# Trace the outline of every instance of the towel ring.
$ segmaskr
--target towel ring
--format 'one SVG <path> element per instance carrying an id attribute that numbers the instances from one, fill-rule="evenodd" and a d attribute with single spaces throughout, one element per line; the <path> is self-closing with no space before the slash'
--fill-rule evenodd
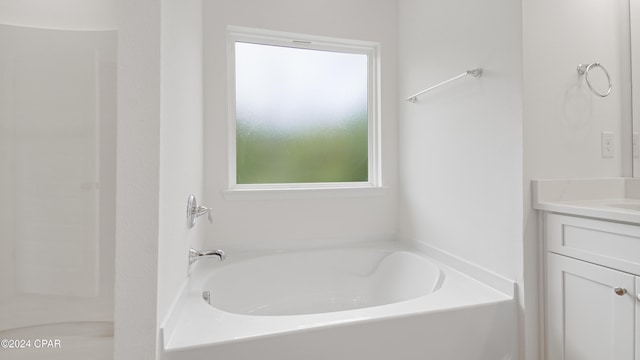
<path id="1" fill-rule="evenodd" d="M 601 97 L 605 97 L 609 95 L 611 91 L 612 87 L 610 76 L 608 72 L 605 67 L 598 62 L 595 62 L 590 64 L 584 65 L 586 64 L 578 64 L 577 70 L 580 75 L 585 75 L 585 80 L 588 86 L 592 93 Z M 594 89 L 589 80 L 588 74 L 590 70 L 597 67 L 601 68 L 605 74 L 607 78 L 608 86 L 606 93 L 601 93 Z"/>

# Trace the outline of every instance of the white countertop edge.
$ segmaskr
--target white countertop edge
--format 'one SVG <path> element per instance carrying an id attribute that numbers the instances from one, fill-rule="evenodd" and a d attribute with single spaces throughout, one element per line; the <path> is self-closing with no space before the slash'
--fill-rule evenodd
<path id="1" fill-rule="evenodd" d="M 615 221 L 640 224 L 640 211 L 628 210 L 609 206 L 606 204 L 629 203 L 629 199 L 599 199 L 601 200 L 581 201 L 576 201 L 538 202 L 533 205 L 534 209 L 544 211 L 594 218 Z"/>
<path id="2" fill-rule="evenodd" d="M 537 210 L 615 221 L 640 224 L 640 178 L 614 177 L 610 178 L 555 179 L 532 180 L 531 184 L 532 194 L 532 207 Z M 626 204 L 637 206 L 637 210 L 612 206 Z"/>
<path id="3" fill-rule="evenodd" d="M 573 201 L 582 200 L 621 198 L 626 198 L 628 184 L 639 179 L 627 178 L 585 178 L 583 179 L 540 179 L 532 180 L 531 184 L 532 188 L 532 199 L 534 204 L 538 202 Z"/>

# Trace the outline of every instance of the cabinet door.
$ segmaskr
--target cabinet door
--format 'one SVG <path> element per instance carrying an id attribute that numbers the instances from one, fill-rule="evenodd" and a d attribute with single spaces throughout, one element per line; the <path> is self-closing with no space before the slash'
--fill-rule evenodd
<path id="1" fill-rule="evenodd" d="M 634 360 L 635 292 L 635 276 L 589 263 L 550 253 L 547 258 L 547 307 L 547 334 L 548 354 L 549 360 Z M 622 293 L 620 289 L 627 291 Z"/>

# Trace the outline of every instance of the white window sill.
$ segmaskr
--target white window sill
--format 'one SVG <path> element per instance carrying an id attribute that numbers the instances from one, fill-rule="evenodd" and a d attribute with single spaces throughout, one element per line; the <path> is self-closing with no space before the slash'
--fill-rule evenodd
<path id="1" fill-rule="evenodd" d="M 223 192 L 225 200 L 262 200 L 285 199 L 304 199 L 327 198 L 341 198 L 381 196 L 386 194 L 388 187 L 380 186 L 375 187 L 371 186 L 361 187 L 346 187 L 324 188 L 288 188 L 284 189 L 280 188 L 274 189 L 230 189 Z"/>

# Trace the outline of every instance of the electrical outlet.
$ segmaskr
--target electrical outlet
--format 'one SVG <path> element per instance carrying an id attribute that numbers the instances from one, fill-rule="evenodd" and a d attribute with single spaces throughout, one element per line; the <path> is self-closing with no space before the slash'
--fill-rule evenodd
<path id="1" fill-rule="evenodd" d="M 615 149 L 614 142 L 614 136 L 613 132 L 602 132 L 601 135 L 601 154 L 602 158 L 613 158 L 614 156 Z"/>

